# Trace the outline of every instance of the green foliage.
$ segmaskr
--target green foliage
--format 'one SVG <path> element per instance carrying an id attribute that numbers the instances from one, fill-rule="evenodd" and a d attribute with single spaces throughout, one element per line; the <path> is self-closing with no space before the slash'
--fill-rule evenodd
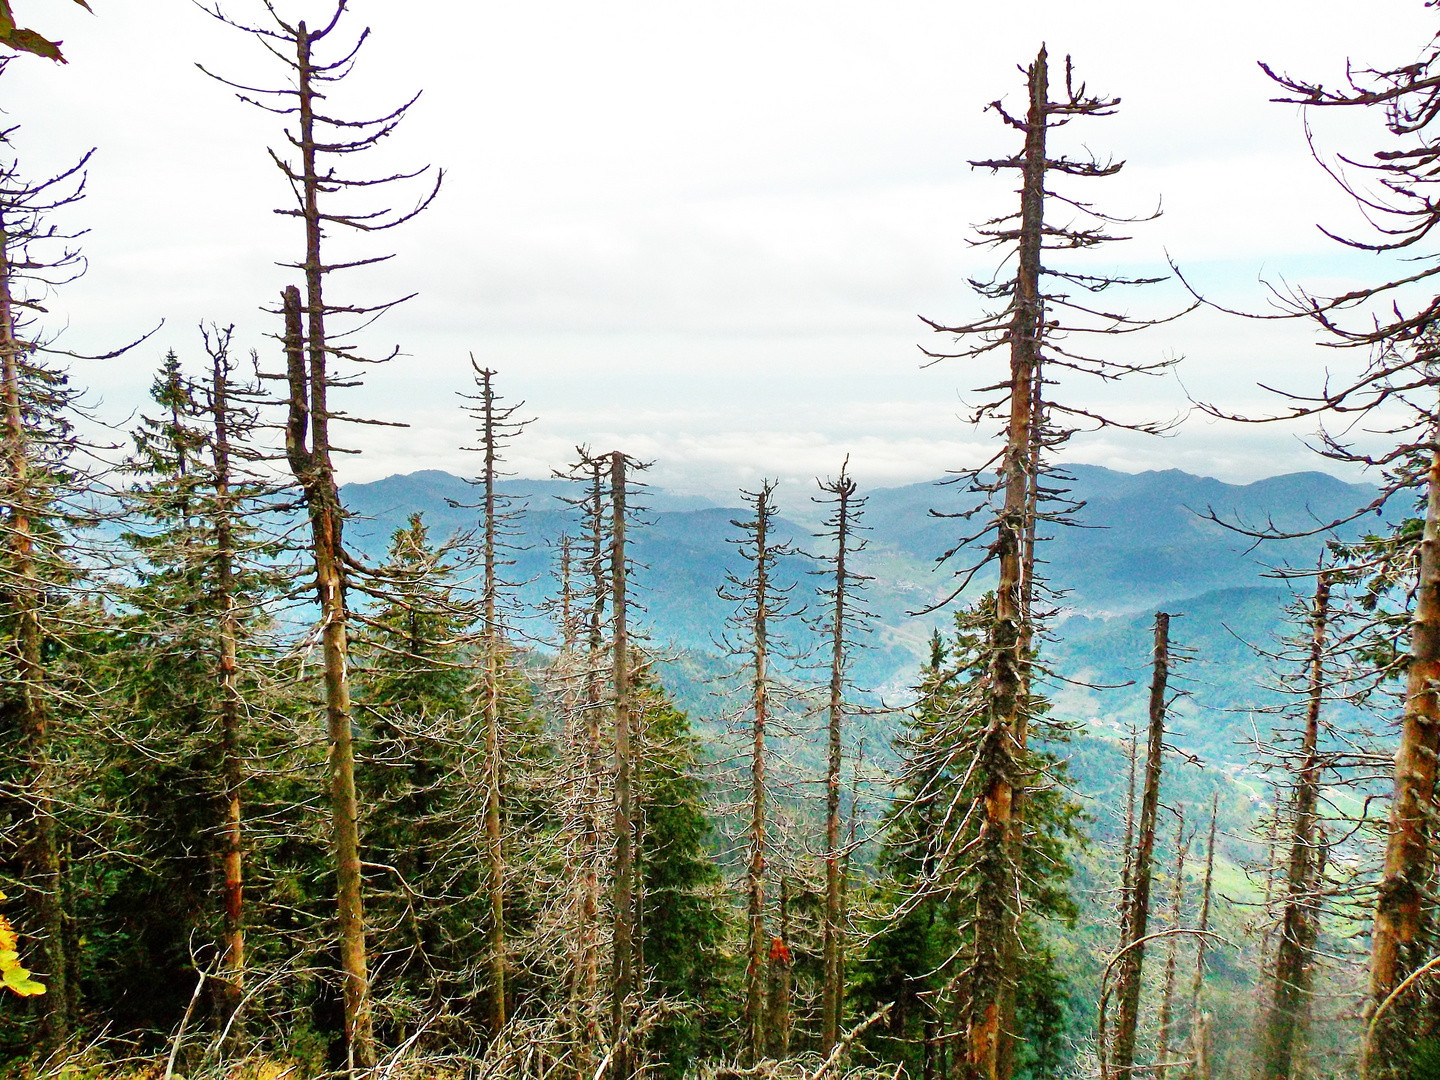
<path id="1" fill-rule="evenodd" d="M 987 650 L 981 632 L 990 620 L 989 598 L 957 615 L 951 639 L 935 634 L 915 705 L 895 742 L 904 764 L 895 799 L 885 818 L 879 868 L 885 876 L 875 889 L 878 912 L 853 996 L 870 1009 L 890 1000 L 896 1004 L 885 1026 L 870 1036 L 869 1047 L 883 1060 L 901 1063 L 914 1075 L 930 1074 L 948 1048 L 937 1033 L 955 1030 L 964 1003 L 961 996 L 976 882 L 964 855 L 977 831 L 976 815 L 967 812 L 982 796 L 969 768 L 983 727 Z M 1051 750 L 1032 750 L 1020 763 L 1027 778 L 1021 848 L 1023 909 L 1020 933 L 1024 958 L 1016 1015 L 1025 1049 L 1018 1050 L 1017 1075 L 1039 1077 L 1063 1062 L 1067 986 L 1046 943 L 1047 927 L 1071 925 L 1078 911 L 1068 889 L 1073 852 L 1083 843 L 1081 808 L 1068 796 L 1064 765 Z M 1035 696 L 1028 704 L 1032 746 L 1044 740 L 1047 702 Z"/>
<path id="2" fill-rule="evenodd" d="M 1409 1069 L 1405 1080 L 1440 1080 L 1440 1038 L 1432 1037 L 1418 1040 L 1411 1048 Z"/>
<path id="3" fill-rule="evenodd" d="M 640 934 L 645 958 L 648 994 L 665 998 L 679 1006 L 655 1027 L 648 1038 L 648 1049 L 658 1063 L 656 1072 L 674 1080 L 686 1075 L 695 1060 L 715 1057 L 729 1049 L 723 1039 L 737 993 L 738 971 L 722 950 L 728 927 L 726 905 L 720 894 L 720 875 L 708 852 L 711 829 L 704 803 L 705 785 L 699 776 L 701 747 L 691 733 L 688 716 L 677 709 L 646 669 L 638 677 L 644 752 L 637 780 L 642 834 L 639 851 L 644 900 Z"/>
<path id="4" fill-rule="evenodd" d="M 221 754 L 219 618 L 226 609 L 237 613 L 237 684 L 247 723 L 238 751 L 249 759 L 272 759 L 287 738 L 274 730 L 275 709 L 267 670 L 273 626 L 268 612 L 285 583 L 280 546 L 264 537 L 268 486 L 248 477 L 242 466 L 254 418 L 234 397 L 235 390 L 189 378 L 172 349 L 150 387 L 155 415 L 142 416 L 133 433 L 134 449 L 124 469 L 134 479 L 121 498 L 130 571 L 118 591 L 119 607 L 86 650 L 90 679 L 111 688 L 106 720 L 115 736 L 98 747 L 94 802 L 106 811 L 89 831 L 103 853 L 82 869 L 81 905 L 91 941 L 81 973 L 88 1000 L 121 1031 L 160 1032 L 178 1022 L 196 985 L 192 949 L 207 962 L 218 956 L 223 911 L 220 830 L 228 801 Z M 223 483 L 215 460 L 216 393 L 224 393 L 233 462 Z M 288 801 L 298 797 L 292 786 L 262 777 L 246 782 L 244 799 Z M 230 555 L 230 576 L 221 581 L 218 553 L 223 541 Z M 247 858 L 262 856 L 264 848 L 250 839 Z M 148 972 L 143 992 L 134 984 L 135 971 Z M 265 955 L 258 941 L 252 943 L 255 959 Z"/>

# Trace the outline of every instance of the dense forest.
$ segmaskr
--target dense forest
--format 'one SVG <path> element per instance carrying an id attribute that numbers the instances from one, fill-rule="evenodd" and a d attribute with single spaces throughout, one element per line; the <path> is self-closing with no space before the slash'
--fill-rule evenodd
<path id="1" fill-rule="evenodd" d="M 32 173 L 10 126 L 0 173 L 0 888 L 0 1077 L 427 1077 L 963 1080 L 1440 1077 L 1440 861 L 1435 856 L 1440 719 L 1440 297 L 1433 294 L 1440 38 L 1397 70 L 1359 68 L 1338 88 L 1268 70 L 1276 99 L 1316 109 L 1375 110 L 1391 139 L 1337 175 L 1373 228 L 1336 243 L 1409 257 L 1404 276 L 1334 295 L 1291 289 L 1264 317 L 1303 320 L 1355 360 L 1354 375 L 1277 389 L 1273 412 L 1248 416 L 1196 401 L 1217 423 L 1314 422 L 1316 454 L 1366 473 L 1295 512 L 1194 505 L 1185 517 L 1264 555 L 1283 614 L 1237 598 L 1124 622 L 1074 617 L 1074 596 L 1128 585 L 1122 534 L 1103 574 L 1058 538 L 1097 525 L 1094 473 L 1062 463 L 1071 437 L 1111 428 L 1161 436 L 1168 422 L 1102 413 L 1085 389 L 1176 367 L 1113 346 L 1212 302 L 1202 294 L 1143 318 L 1115 297 L 1162 280 L 1114 274 L 1094 253 L 1152 224 L 1104 205 L 1104 184 L 1123 164 L 1090 151 L 1120 105 L 1043 47 L 1022 65 L 1023 106 L 989 105 L 1013 152 L 970 162 L 1015 190 L 1012 209 L 974 228 L 996 266 L 949 319 L 924 320 L 924 361 L 957 372 L 989 458 L 960 463 L 908 519 L 894 493 L 868 491 L 846 457 L 805 492 L 764 479 L 685 525 L 728 553 L 706 562 L 695 539 L 656 524 L 664 500 L 637 454 L 581 444 L 555 476 L 515 480 L 506 468 L 538 404 L 507 400 L 503 370 L 468 359 L 471 474 L 376 530 L 336 461 L 383 421 L 347 412 L 346 393 L 400 348 L 370 352 L 371 324 L 408 298 L 356 300 L 350 276 L 389 258 L 380 235 L 438 207 L 439 169 L 365 170 L 416 99 L 351 116 L 332 103 L 340 83 L 364 83 L 366 29 L 336 0 L 311 25 L 266 2 L 249 15 L 200 2 L 194 10 L 260 45 L 254 72 L 203 71 L 272 119 L 294 236 L 281 295 L 236 298 L 266 311 L 271 336 L 243 343 L 222 312 L 195 332 L 192 353 L 155 356 L 150 398 L 120 434 L 93 417 L 45 305 L 84 270 L 86 153 L 58 173 Z M 870 538 L 902 530 L 930 545 L 939 588 L 891 589 Z M 1 66 L 63 61 L 59 47 L 0 3 Z M 1169 536 L 1174 578 L 1221 574 Z M 1224 706 L 1195 710 L 1201 680 L 1230 687 Z M 1099 699 L 1121 720 L 1101 731 L 1086 725 Z M 1156 523 L 1120 518 L 1104 527 L 1142 533 Z M 108 355 L 159 352 L 143 336 Z"/>

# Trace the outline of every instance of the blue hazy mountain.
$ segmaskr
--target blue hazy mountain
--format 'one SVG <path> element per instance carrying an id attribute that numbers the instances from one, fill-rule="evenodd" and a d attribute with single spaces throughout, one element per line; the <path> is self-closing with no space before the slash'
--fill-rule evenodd
<path id="1" fill-rule="evenodd" d="M 1272 645 L 1291 593 L 1270 574 L 1276 566 L 1313 566 L 1324 540 L 1320 535 L 1256 544 L 1250 537 L 1217 523 L 1300 532 L 1352 515 L 1372 501 L 1375 489 L 1317 473 L 1296 473 L 1239 486 L 1174 470 L 1127 474 L 1095 466 L 1070 466 L 1066 497 L 1083 504 L 1073 525 L 1051 525 L 1043 549 L 1059 615 L 1047 653 L 1058 672 L 1106 685 L 1148 678 L 1150 622 L 1157 608 L 1177 612 L 1173 636 L 1196 655 L 1185 673 L 1192 696 L 1178 707 L 1210 754 L 1227 760 L 1236 755 L 1229 732 L 1240 723 L 1207 724 L 1204 718 L 1265 701 L 1263 665 L 1244 642 Z M 953 618 L 948 612 L 912 616 L 948 594 L 967 564 L 964 551 L 940 567 L 935 558 L 953 545 L 968 523 L 952 516 L 974 499 L 958 484 L 926 483 L 866 492 L 867 549 L 856 562 L 871 579 L 867 592 L 875 630 L 856 664 L 857 683 L 892 698 L 911 682 L 932 629 Z M 656 647 L 714 654 L 731 605 L 716 594 L 728 573 L 744 573 L 733 540 L 743 510 L 649 488 L 643 495 L 642 522 L 631 531 L 641 623 Z M 476 528 L 478 489 L 445 472 L 425 471 L 344 487 L 348 545 L 371 561 L 382 559 L 389 536 L 419 511 L 438 542 Z M 554 594 L 558 538 L 579 532 L 576 514 L 562 499 L 579 494 L 573 485 L 559 480 L 507 480 L 500 485 L 514 512 L 510 577 L 520 605 L 532 609 Z M 1122 726 L 1143 710 L 1143 686 L 1102 693 L 1057 684 L 1056 703 L 1101 729 Z M 823 551 L 825 542 L 813 535 L 824 510 L 811 502 L 811 490 L 778 491 L 782 517 L 777 536 L 802 550 Z M 820 603 L 815 561 L 799 553 L 782 564 L 781 577 L 795 583 L 795 596 L 816 611 Z M 1339 530 L 1350 537 L 1384 524 L 1369 515 Z M 789 629 L 795 644 L 804 646 L 809 631 L 798 622 Z M 975 596 L 994 580 L 981 575 L 966 593 Z"/>

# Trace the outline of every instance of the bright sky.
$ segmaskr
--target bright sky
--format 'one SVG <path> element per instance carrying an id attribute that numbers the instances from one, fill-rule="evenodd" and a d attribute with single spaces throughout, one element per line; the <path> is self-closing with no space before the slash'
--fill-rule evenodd
<path id="1" fill-rule="evenodd" d="M 405 352 L 339 403 L 351 412 L 410 423 L 409 429 L 355 428 L 344 477 L 357 481 L 428 467 L 465 471 L 466 426 L 454 393 L 467 387 L 469 353 L 501 372 L 501 388 L 540 418 L 513 455 L 519 473 L 542 476 L 580 441 L 656 459 L 655 482 L 683 490 L 719 492 L 764 474 L 797 479 L 835 471 L 846 452 L 861 482 L 876 486 L 924 480 L 989 454 L 958 418 L 965 392 L 995 377 L 952 364 L 921 370 L 917 344 L 936 345 L 916 315 L 961 322 L 980 310 L 964 279 L 993 266 L 994 256 L 968 247 L 969 226 L 1015 204 L 1010 178 L 970 170 L 966 159 L 1012 152 L 1016 137 L 982 107 L 997 96 L 1022 109 L 1024 65 L 1044 39 L 1055 62 L 1069 52 L 1091 88 L 1123 98 L 1119 116 L 1075 127 L 1072 143 L 1129 161 L 1121 177 L 1065 188 L 1120 213 L 1145 213 L 1162 197 L 1165 215 L 1094 258 L 1097 271 L 1156 269 L 1168 251 L 1199 285 L 1231 305 L 1264 308 L 1262 277 L 1326 289 L 1380 277 L 1388 265 L 1342 252 L 1314 226 L 1353 227 L 1357 214 L 1308 156 L 1299 110 L 1277 103 L 1255 60 L 1304 77 L 1336 80 L 1349 57 L 1379 67 L 1414 60 L 1432 30 L 1420 0 L 1213 0 L 1205 4 L 1033 2 L 1027 5 L 853 0 L 549 0 L 543 3 L 353 0 L 349 29 L 374 28 L 336 113 L 351 115 L 425 93 L 373 166 L 443 165 L 447 180 L 433 208 L 409 227 L 347 251 L 397 253 L 390 263 L 337 280 L 329 295 L 363 302 L 419 291 L 366 335 L 371 352 Z M 36 174 L 97 146 L 81 223 L 91 270 L 50 304 L 71 349 L 97 352 L 166 320 L 158 335 L 122 360 L 73 365 L 117 423 L 142 403 L 152 370 L 167 347 L 199 362 L 199 321 L 235 322 L 238 340 L 273 358 L 275 319 L 260 312 L 295 275 L 274 266 L 301 250 L 295 222 L 271 213 L 289 197 L 265 147 L 283 145 L 279 125 L 197 71 L 195 64 L 262 86 L 284 77 L 273 57 L 183 0 L 92 0 L 95 17 L 59 0 L 15 0 L 20 20 L 65 41 L 68 67 L 22 57 L 0 91 L 21 157 Z M 1335 357 L 1305 324 L 1257 324 L 1203 312 L 1125 342 L 1130 358 L 1184 357 L 1175 374 L 1102 395 L 1094 386 L 1065 387 L 1072 400 L 1134 418 L 1183 412 L 1186 391 L 1241 411 L 1272 405 L 1256 380 L 1309 390 Z M 1322 466 L 1291 433 L 1191 420 L 1169 440 L 1100 436 L 1078 439 L 1073 458 L 1132 471 L 1173 466 L 1234 481 Z M 1378 117 L 1314 116 L 1321 148 L 1362 154 L 1380 145 Z M 1163 312 L 1178 296 L 1164 289 L 1132 299 L 1136 313 Z M 328 18 L 327 4 L 280 1 L 281 11 Z M 235 17 L 263 16 L 259 0 L 229 0 Z"/>

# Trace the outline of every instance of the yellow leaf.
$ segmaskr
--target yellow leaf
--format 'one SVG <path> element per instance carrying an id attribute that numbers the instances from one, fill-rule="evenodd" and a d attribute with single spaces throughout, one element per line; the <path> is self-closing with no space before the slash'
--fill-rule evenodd
<path id="1" fill-rule="evenodd" d="M 30 972 L 20 965 L 18 951 L 18 936 L 12 925 L 5 916 L 0 915 L 0 984 L 19 996 L 37 996 L 46 993 L 45 985 L 30 978 Z M 5 898 L 0 893 L 0 899 Z"/>
<path id="2" fill-rule="evenodd" d="M 46 987 L 37 981 L 31 979 L 29 971 L 22 967 L 16 965 L 5 968 L 3 976 L 3 984 L 13 992 L 20 996 L 36 996 L 43 995 L 46 991 Z"/>

